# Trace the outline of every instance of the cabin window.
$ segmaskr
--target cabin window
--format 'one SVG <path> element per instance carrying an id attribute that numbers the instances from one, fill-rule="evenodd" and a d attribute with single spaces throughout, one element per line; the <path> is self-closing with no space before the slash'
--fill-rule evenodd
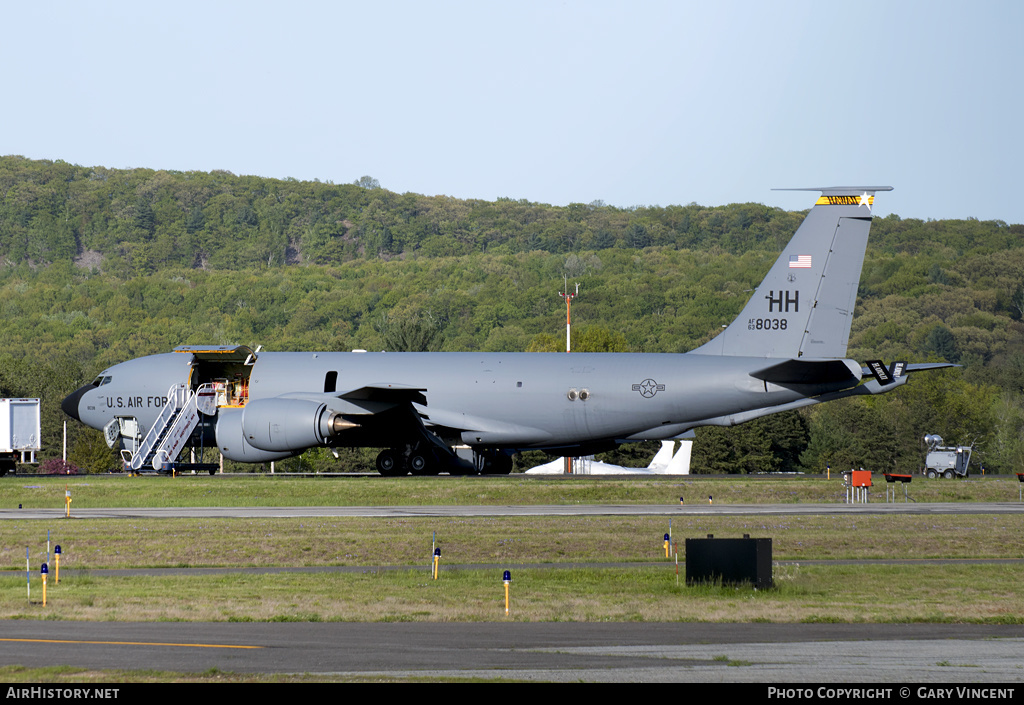
<path id="1" fill-rule="evenodd" d="M 326 373 L 324 387 L 324 393 L 336 392 L 338 372 L 336 371 L 331 371 Z"/>

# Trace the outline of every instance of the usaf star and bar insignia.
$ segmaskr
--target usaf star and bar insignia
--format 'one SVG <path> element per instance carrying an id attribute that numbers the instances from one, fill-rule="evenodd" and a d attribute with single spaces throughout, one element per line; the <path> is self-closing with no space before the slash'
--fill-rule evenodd
<path id="1" fill-rule="evenodd" d="M 654 397 L 658 391 L 664 391 L 666 387 L 664 384 L 659 384 L 654 380 L 650 378 L 644 380 L 641 383 L 632 385 L 632 390 L 640 393 L 642 397 L 649 398 Z"/>

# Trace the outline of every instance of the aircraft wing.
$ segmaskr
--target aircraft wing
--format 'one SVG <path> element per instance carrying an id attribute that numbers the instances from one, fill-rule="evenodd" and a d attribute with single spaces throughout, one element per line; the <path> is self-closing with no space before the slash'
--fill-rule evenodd
<path id="1" fill-rule="evenodd" d="M 423 405 L 428 405 L 424 393 L 427 389 L 420 387 L 414 387 L 400 384 L 380 383 L 373 383 L 335 395 L 339 398 L 355 402 L 362 401 L 380 402 L 396 404 L 410 402 Z"/>
<path id="2" fill-rule="evenodd" d="M 372 415 L 387 411 L 407 403 L 418 404 L 426 404 L 424 389 L 397 385 L 373 384 L 342 392 L 328 392 L 324 393 L 306 392 L 289 393 L 276 397 L 250 401 L 249 406 L 256 404 L 274 404 L 276 400 L 300 400 L 325 405 L 335 412 L 348 415 Z"/>
<path id="3" fill-rule="evenodd" d="M 417 409 L 427 426 L 440 426 L 460 432 L 463 442 L 474 444 L 494 444 L 498 445 L 510 443 L 536 444 L 550 440 L 552 436 L 548 431 L 523 425 L 504 422 L 485 417 L 476 416 L 455 411 L 436 409 Z"/>
<path id="4" fill-rule="evenodd" d="M 294 453 L 302 449 L 325 444 L 329 439 L 357 435 L 368 443 L 376 444 L 388 441 L 392 436 L 413 433 L 422 428 L 420 412 L 414 407 L 426 405 L 425 388 L 397 384 L 374 383 L 342 391 L 324 392 L 293 392 L 275 396 L 249 399 L 241 413 L 240 430 L 248 444 L 261 451 Z"/>
<path id="5" fill-rule="evenodd" d="M 551 433 L 540 429 L 519 424 L 514 424 L 455 411 L 427 407 L 426 388 L 398 384 L 374 383 L 346 391 L 322 393 L 291 393 L 278 398 L 297 399 L 321 403 L 338 413 L 347 416 L 370 416 L 384 413 L 409 403 L 426 427 L 442 427 L 462 436 L 464 442 L 473 444 L 540 443 L 551 439 Z"/>

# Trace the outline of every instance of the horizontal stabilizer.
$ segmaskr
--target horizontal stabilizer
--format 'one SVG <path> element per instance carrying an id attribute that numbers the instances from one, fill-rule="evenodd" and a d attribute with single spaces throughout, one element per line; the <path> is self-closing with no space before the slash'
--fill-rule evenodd
<path id="1" fill-rule="evenodd" d="M 895 362 L 890 365 L 888 369 L 888 375 L 893 381 L 909 373 L 956 367 L 961 367 L 961 365 L 950 363 L 911 363 Z M 862 373 L 863 377 L 874 376 L 874 363 L 883 364 L 879 361 L 868 361 L 867 366 L 862 368 Z M 882 385 L 886 383 L 879 380 Z"/>
<path id="2" fill-rule="evenodd" d="M 956 367 L 961 367 L 961 365 L 950 363 L 917 363 L 906 365 L 903 370 L 904 373 L 923 371 Z"/>
<path id="3" fill-rule="evenodd" d="M 887 385 L 893 383 L 897 370 L 902 374 L 902 370 L 905 369 L 906 363 L 894 363 L 892 371 L 886 368 L 883 361 L 879 360 L 870 360 L 866 363 L 871 375 L 882 385 Z"/>
<path id="4" fill-rule="evenodd" d="M 824 384 L 853 381 L 859 379 L 844 360 L 801 360 L 793 359 L 750 373 L 750 376 L 763 381 L 781 385 L 790 384 Z"/>

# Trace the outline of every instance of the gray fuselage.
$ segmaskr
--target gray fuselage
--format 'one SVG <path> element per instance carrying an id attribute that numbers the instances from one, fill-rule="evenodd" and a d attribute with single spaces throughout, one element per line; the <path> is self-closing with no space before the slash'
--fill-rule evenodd
<path id="1" fill-rule="evenodd" d="M 781 360 L 689 354 L 513 353 L 262 352 L 251 366 L 248 382 L 248 401 L 265 400 L 298 393 L 325 394 L 325 379 L 337 394 L 367 385 L 384 384 L 422 389 L 427 403 L 415 405 L 428 427 L 456 430 L 467 445 L 509 448 L 555 448 L 604 441 L 652 440 L 672 437 L 706 420 L 794 401 L 827 388 L 786 388 L 753 378 L 748 373 Z M 102 428 L 116 416 L 135 416 L 144 434 L 163 407 L 169 385 L 195 382 L 188 354 L 169 353 L 139 358 L 113 366 L 100 375 L 107 382 L 83 393 L 78 401 L 78 418 L 92 428 Z M 340 437 L 336 445 L 363 445 L 357 432 Z"/>

